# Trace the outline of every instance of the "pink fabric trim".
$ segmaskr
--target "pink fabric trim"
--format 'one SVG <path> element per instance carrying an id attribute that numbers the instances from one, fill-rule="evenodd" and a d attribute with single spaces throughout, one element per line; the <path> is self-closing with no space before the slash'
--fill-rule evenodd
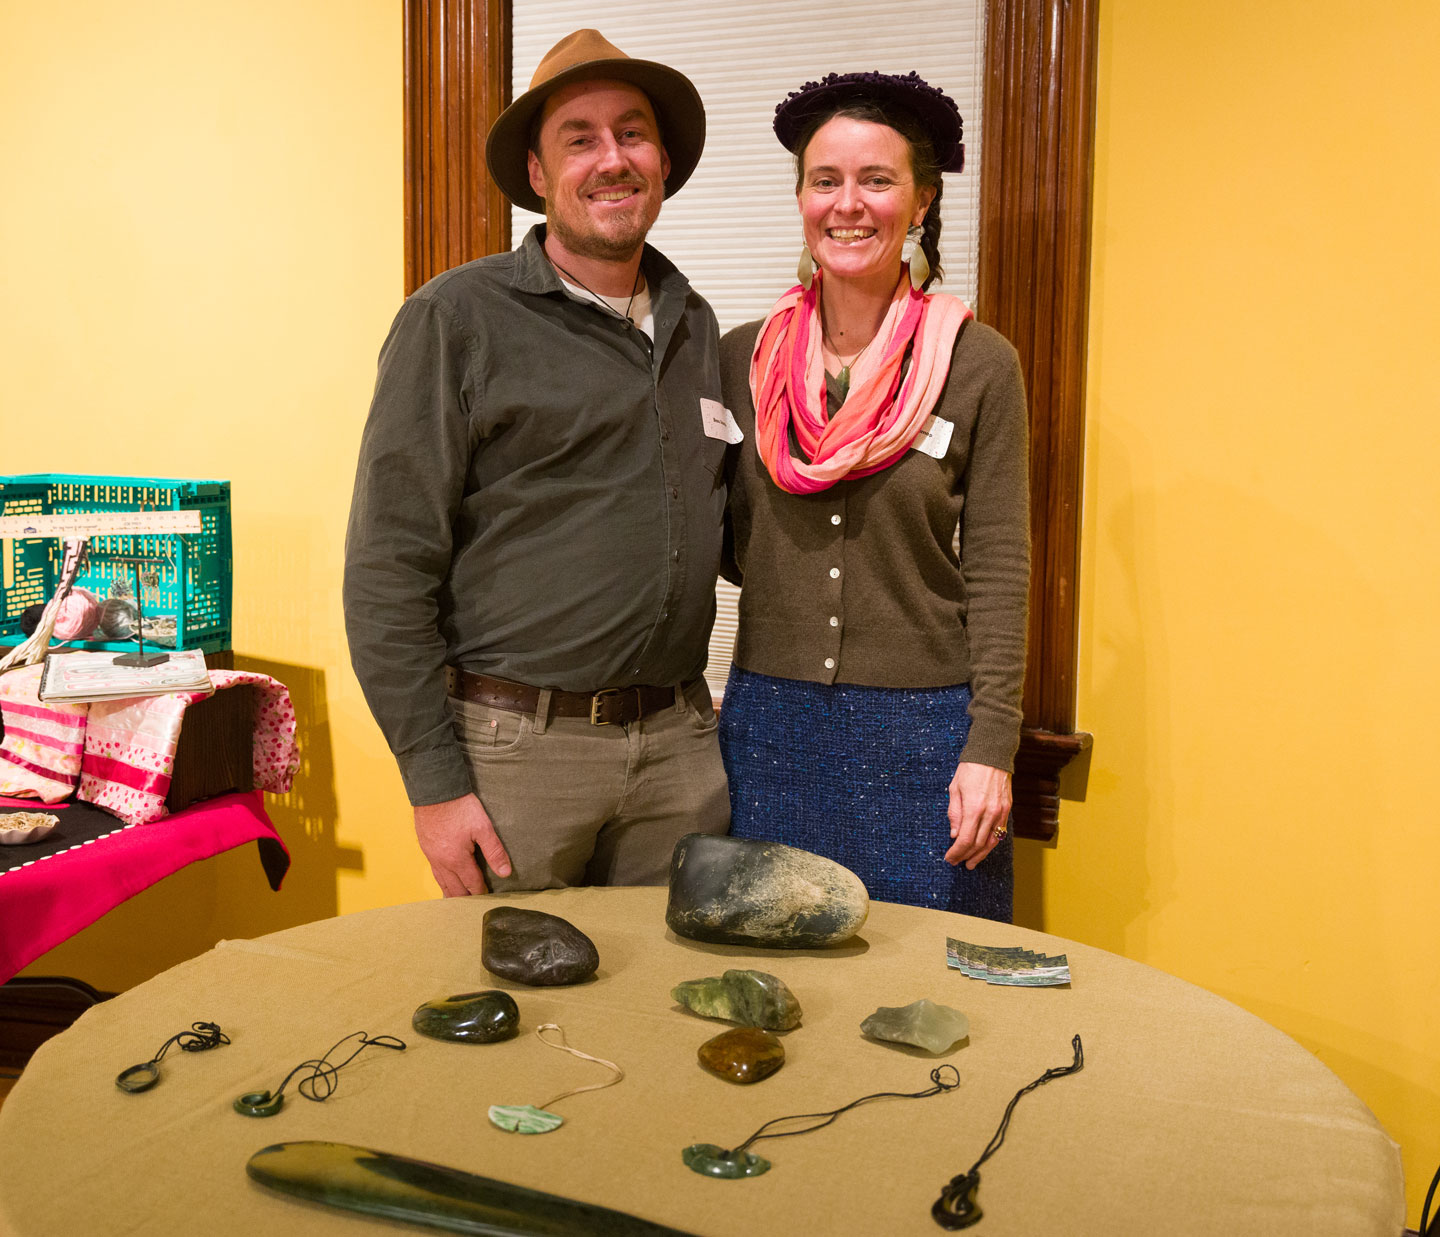
<path id="1" fill-rule="evenodd" d="M 42 733 L 21 728 L 8 723 L 5 727 L 5 735 L 25 739 L 68 755 L 79 755 L 83 753 L 84 747 L 83 739 L 76 741 L 63 741 Z"/>
<path id="2" fill-rule="evenodd" d="M 58 771 L 26 761 L 7 748 L 0 746 L 0 757 L 14 765 L 28 772 L 46 780 L 74 787 L 79 781 L 78 775 Z"/>
<path id="3" fill-rule="evenodd" d="M 171 772 L 168 768 L 162 772 L 149 772 L 122 761 L 91 753 L 86 758 L 82 776 L 100 781 L 117 782 L 148 795 L 153 795 L 163 799 L 168 790 L 171 779 Z M 95 801 L 86 796 L 88 801 Z"/>
<path id="4" fill-rule="evenodd" d="M 285 853 L 284 845 L 265 811 L 260 791 L 227 795 L 192 805 L 146 828 L 125 829 L 97 841 L 0 875 L 0 983 L 127 899 L 187 865 L 253 841 Z M 278 874 L 271 881 L 278 888 Z"/>
<path id="5" fill-rule="evenodd" d="M 3 705 L 4 711 L 52 722 L 67 728 L 84 728 L 87 709 L 63 712 L 37 705 L 33 705 L 11 698 L 6 698 Z"/>

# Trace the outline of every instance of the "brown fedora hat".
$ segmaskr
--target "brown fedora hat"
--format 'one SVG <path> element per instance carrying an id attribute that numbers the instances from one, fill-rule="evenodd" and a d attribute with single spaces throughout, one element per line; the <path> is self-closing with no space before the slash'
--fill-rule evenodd
<path id="1" fill-rule="evenodd" d="M 646 94 L 654 107 L 671 168 L 664 186 L 668 198 L 686 183 L 700 158 L 705 138 L 705 112 L 699 95 L 691 81 L 678 71 L 656 62 L 630 58 L 593 29 L 581 29 L 565 37 L 548 52 L 537 67 L 528 91 L 515 100 L 493 123 L 486 142 L 486 161 L 493 180 L 514 204 L 542 214 L 545 205 L 530 187 L 527 163 L 529 135 L 533 120 L 551 93 L 572 82 L 588 79 L 618 80 L 636 86 Z"/>

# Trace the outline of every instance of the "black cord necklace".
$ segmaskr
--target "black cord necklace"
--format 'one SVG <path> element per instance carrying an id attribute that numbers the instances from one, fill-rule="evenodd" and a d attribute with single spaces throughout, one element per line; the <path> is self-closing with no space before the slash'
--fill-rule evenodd
<path id="1" fill-rule="evenodd" d="M 547 253 L 547 257 L 555 268 L 568 278 L 570 282 L 588 292 L 606 309 L 631 325 L 636 325 L 629 314 L 640 286 L 641 270 L 637 263 L 635 279 L 624 313 L 619 311 L 604 297 L 592 289 Z"/>
<path id="2" fill-rule="evenodd" d="M 683 1162 L 698 1174 L 729 1179 L 762 1175 L 772 1166 L 767 1160 L 746 1150 L 757 1141 L 810 1133 L 830 1125 L 841 1115 L 862 1104 L 881 1098 L 926 1098 L 956 1089 L 960 1083 L 959 1073 L 954 1066 L 946 1064 L 932 1069 L 930 1076 L 933 1087 L 917 1093 L 876 1093 L 867 1095 L 829 1112 L 784 1116 L 765 1123 L 748 1138 L 734 1148 L 723 1149 L 713 1144 L 696 1143 L 682 1151 Z M 771 1127 L 785 1121 L 815 1120 L 815 1124 L 796 1129 L 766 1132 Z"/>
<path id="3" fill-rule="evenodd" d="M 967 1172 L 952 1178 L 932 1207 L 932 1216 L 940 1226 L 948 1230 L 956 1230 L 974 1225 L 984 1214 L 974 1196 L 979 1184 L 979 1167 L 997 1151 L 1004 1140 L 1014 1109 L 1023 1096 L 1053 1079 L 1079 1072 L 1084 1066 L 1083 1046 L 1080 1035 L 1076 1034 L 1071 1040 L 1075 1058 L 1069 1066 L 1052 1068 L 1016 1093 L 1008 1105 L 998 1129 L 983 1153 Z"/>
<path id="4" fill-rule="evenodd" d="M 192 1029 L 178 1033 L 166 1041 L 149 1061 L 129 1067 L 116 1077 L 116 1086 L 129 1093 L 139 1093 L 154 1087 L 160 1079 L 159 1064 L 171 1045 L 178 1045 L 183 1052 L 199 1052 L 230 1044 L 230 1040 L 215 1023 L 199 1021 L 192 1024 Z"/>
<path id="5" fill-rule="evenodd" d="M 253 1117 L 270 1117 L 280 1111 L 284 1101 L 284 1089 L 295 1075 L 305 1070 L 311 1071 L 297 1083 L 297 1090 L 305 1098 L 318 1103 L 328 1099 L 338 1085 L 337 1074 L 367 1047 L 374 1046 L 403 1051 L 407 1045 L 396 1037 L 385 1035 L 370 1037 L 367 1032 L 357 1031 L 342 1038 L 321 1058 L 304 1061 L 291 1070 L 275 1091 L 250 1092 L 235 1098 L 232 1106 L 236 1112 Z M 358 1038 L 360 1042 L 344 1060 L 331 1062 L 329 1057 L 349 1041 Z"/>

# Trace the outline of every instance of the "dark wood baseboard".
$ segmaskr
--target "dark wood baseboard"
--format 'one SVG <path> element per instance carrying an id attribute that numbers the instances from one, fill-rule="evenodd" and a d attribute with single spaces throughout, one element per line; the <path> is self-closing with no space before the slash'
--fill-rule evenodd
<path id="1" fill-rule="evenodd" d="M 17 977 L 0 986 L 0 1069 L 21 1070 L 43 1043 L 67 1028 L 91 1007 L 117 994 L 100 991 L 81 981 L 66 977 Z"/>

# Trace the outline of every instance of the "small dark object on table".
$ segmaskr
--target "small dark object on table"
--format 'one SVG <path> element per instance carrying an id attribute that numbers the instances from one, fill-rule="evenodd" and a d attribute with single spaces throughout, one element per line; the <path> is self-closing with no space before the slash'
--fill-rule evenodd
<path id="1" fill-rule="evenodd" d="M 497 907 L 485 912 L 482 923 L 482 964 L 494 974 L 532 986 L 561 986 L 579 983 L 594 975 L 599 965 L 598 950 L 587 935 L 561 917 L 525 908 Z"/>

